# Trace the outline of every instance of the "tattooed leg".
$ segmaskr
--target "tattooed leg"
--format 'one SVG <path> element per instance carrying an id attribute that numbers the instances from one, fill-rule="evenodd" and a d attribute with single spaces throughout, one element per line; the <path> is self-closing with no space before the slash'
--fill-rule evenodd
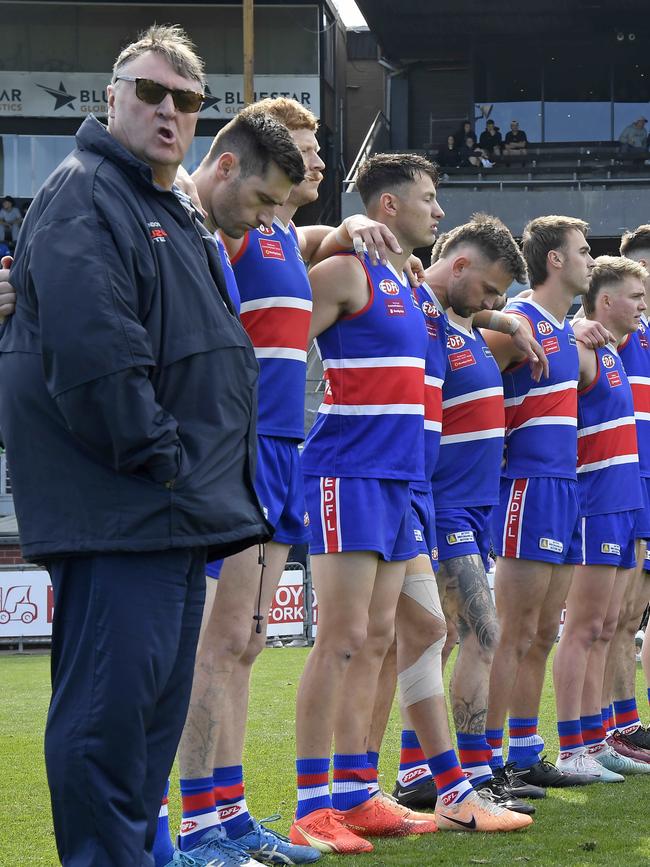
<path id="1" fill-rule="evenodd" d="M 451 697 L 454 721 L 457 730 L 469 734 L 482 734 L 485 730 L 490 669 L 494 652 L 498 639 L 498 625 L 496 613 L 482 561 L 479 555 L 474 554 L 451 559 L 440 565 L 438 578 L 444 595 L 446 612 L 454 615 L 460 641 L 460 647 L 451 682 Z"/>

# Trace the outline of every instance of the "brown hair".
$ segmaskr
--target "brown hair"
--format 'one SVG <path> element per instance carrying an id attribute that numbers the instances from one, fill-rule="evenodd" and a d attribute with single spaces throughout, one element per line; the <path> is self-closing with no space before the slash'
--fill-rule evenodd
<path id="1" fill-rule="evenodd" d="M 283 97 L 265 98 L 244 109 L 242 113 L 253 110 L 265 112 L 284 125 L 291 131 L 306 129 L 316 132 L 318 125 L 318 120 L 314 114 L 295 99 Z"/>
<path id="2" fill-rule="evenodd" d="M 639 263 L 628 258 L 604 255 L 597 258 L 591 274 L 590 287 L 583 300 L 583 305 L 586 315 L 594 314 L 598 293 L 606 286 L 616 286 L 630 277 L 638 279 L 644 284 L 648 276 L 646 269 Z"/>
<path id="3" fill-rule="evenodd" d="M 138 40 L 126 46 L 119 54 L 114 64 L 112 79 L 114 83 L 119 69 L 132 60 L 148 52 L 153 52 L 163 57 L 180 76 L 196 80 L 203 87 L 205 83 L 204 68 L 204 62 L 197 54 L 195 46 L 183 29 L 179 25 L 163 24 L 154 24 L 138 35 Z"/>
<path id="4" fill-rule="evenodd" d="M 243 111 L 231 121 L 217 134 L 203 163 L 209 164 L 216 160 L 222 153 L 229 152 L 236 154 L 240 162 L 242 176 L 264 175 L 270 162 L 274 162 L 289 178 L 294 185 L 302 182 L 305 174 L 304 161 L 286 126 L 272 117 L 267 112 L 251 107 Z"/>
<path id="5" fill-rule="evenodd" d="M 390 191 L 405 184 L 414 182 L 420 174 L 429 176 L 437 187 L 439 176 L 437 166 L 424 157 L 416 154 L 375 154 L 362 163 L 357 173 L 356 187 L 366 207 L 374 196 Z"/>
<path id="6" fill-rule="evenodd" d="M 486 259 L 493 263 L 499 262 L 507 273 L 516 281 L 522 283 L 526 281 L 527 274 L 526 263 L 518 246 L 509 230 L 503 222 L 496 217 L 476 212 L 472 217 L 470 221 L 450 231 L 446 236 L 439 254 L 439 258 L 446 258 L 461 245 L 469 244 L 477 248 Z"/>
<path id="7" fill-rule="evenodd" d="M 562 248 L 566 240 L 567 235 L 570 230 L 576 230 L 586 235 L 589 227 L 587 223 L 577 218 L 563 216 L 552 215 L 535 218 L 525 226 L 522 238 L 522 249 L 524 258 L 527 264 L 530 282 L 532 289 L 544 282 L 548 278 L 547 264 L 547 256 L 550 251 Z"/>
<path id="8" fill-rule="evenodd" d="M 637 254 L 643 250 L 646 254 L 650 252 L 650 224 L 644 224 L 629 232 L 625 233 L 621 239 L 620 250 L 620 254 L 629 258 L 633 258 L 633 254 Z"/>

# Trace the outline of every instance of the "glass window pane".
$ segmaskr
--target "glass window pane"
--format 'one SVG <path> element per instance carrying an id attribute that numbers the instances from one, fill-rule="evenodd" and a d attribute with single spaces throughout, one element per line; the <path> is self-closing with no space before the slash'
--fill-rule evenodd
<path id="1" fill-rule="evenodd" d="M 545 141 L 562 142 L 587 141 L 611 141 L 611 106 L 610 102 L 545 102 Z"/>
<path id="2" fill-rule="evenodd" d="M 650 102 L 626 102 L 620 103 L 616 102 L 614 106 L 614 138 L 618 139 L 623 129 L 641 117 L 645 117 L 650 121 Z"/>
<path id="3" fill-rule="evenodd" d="M 522 101 L 518 102 L 483 103 L 475 105 L 475 118 L 476 116 L 475 130 L 478 137 L 485 130 L 488 117 L 493 120 L 500 131 L 503 139 L 510 130 L 510 122 L 516 119 L 519 123 L 519 128 L 526 133 L 529 142 L 540 142 L 542 134 L 541 123 L 541 101 Z"/>
<path id="4" fill-rule="evenodd" d="M 546 57 L 544 65 L 544 97 L 546 101 L 608 101 L 611 97 L 611 64 L 598 53 L 590 55 L 589 48 L 576 49 L 556 51 Z"/>

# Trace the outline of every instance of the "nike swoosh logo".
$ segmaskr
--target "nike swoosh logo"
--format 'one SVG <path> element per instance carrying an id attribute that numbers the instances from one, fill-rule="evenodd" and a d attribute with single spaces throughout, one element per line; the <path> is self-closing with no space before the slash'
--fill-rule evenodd
<path id="1" fill-rule="evenodd" d="M 472 830 L 476 828 L 476 821 L 474 815 L 469 823 L 463 821 L 444 814 L 441 814 L 443 818 L 447 819 L 461 826 Z"/>

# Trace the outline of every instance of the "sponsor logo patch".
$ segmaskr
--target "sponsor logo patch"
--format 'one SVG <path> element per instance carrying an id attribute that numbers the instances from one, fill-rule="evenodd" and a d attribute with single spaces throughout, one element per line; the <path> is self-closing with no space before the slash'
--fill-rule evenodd
<path id="1" fill-rule="evenodd" d="M 241 806 L 235 804 L 230 806 L 218 809 L 217 812 L 220 820 L 225 820 L 231 818 L 241 812 Z"/>
<path id="2" fill-rule="evenodd" d="M 461 349 L 465 344 L 465 339 L 460 335 L 453 334 L 449 334 L 447 338 L 447 348 L 454 350 Z"/>
<path id="3" fill-rule="evenodd" d="M 639 340 L 640 346 L 644 349 L 648 349 L 650 345 L 648 341 L 647 336 L 644 330 L 644 332 L 639 334 Z"/>
<path id="4" fill-rule="evenodd" d="M 547 356 L 560 351 L 559 342 L 557 336 L 548 337 L 541 340 L 541 345 L 544 351 Z"/>
<path id="5" fill-rule="evenodd" d="M 455 370 L 477 364 L 471 350 L 467 349 L 449 355 L 449 361 L 451 369 Z"/>
<path id="6" fill-rule="evenodd" d="M 304 526 L 307 527 L 310 525 L 310 521 L 309 512 L 305 511 L 303 519 Z"/>
<path id="7" fill-rule="evenodd" d="M 433 302 L 429 301 L 423 301 L 421 308 L 426 317 L 432 318 L 436 318 L 440 316 L 440 312 L 437 307 Z"/>
<path id="8" fill-rule="evenodd" d="M 560 758 L 561 760 L 565 760 L 571 758 L 572 753 L 570 752 L 561 752 L 560 754 Z"/>
<path id="9" fill-rule="evenodd" d="M 182 821 L 181 828 L 181 834 L 185 834 L 189 833 L 198 827 L 198 823 L 190 819 L 186 819 Z"/>
<path id="10" fill-rule="evenodd" d="M 449 792 L 443 795 L 442 800 L 444 805 L 447 806 L 451 803 L 458 794 L 458 790 L 454 790 L 451 792 Z"/>
<path id="11" fill-rule="evenodd" d="M 160 223 L 156 221 L 147 222 L 147 227 L 149 228 L 151 240 L 157 243 L 166 243 L 167 233 L 162 227 Z"/>
<path id="12" fill-rule="evenodd" d="M 489 347 L 483 345 L 482 350 L 485 357 L 492 358 L 493 356 Z"/>
<path id="13" fill-rule="evenodd" d="M 618 371 L 611 371 L 606 374 L 608 380 L 611 387 L 617 387 L 621 385 L 621 380 L 620 375 Z"/>
<path id="14" fill-rule="evenodd" d="M 429 320 L 425 320 L 426 329 L 430 337 L 434 339 L 437 339 L 439 335 L 438 327 L 437 323 Z"/>
<path id="15" fill-rule="evenodd" d="M 398 284 L 394 281 L 389 279 L 385 279 L 379 282 L 379 287 L 380 291 L 388 295 L 394 296 L 399 294 L 399 288 Z"/>
<path id="16" fill-rule="evenodd" d="M 267 258 L 277 260 L 285 260 L 284 252 L 281 245 L 280 241 L 274 240 L 261 239 L 258 239 L 263 258 Z"/>
<path id="17" fill-rule="evenodd" d="M 570 345 L 577 345 L 576 342 L 576 338 L 574 334 L 570 333 L 569 335 L 568 333 L 568 341 Z"/>
<path id="18" fill-rule="evenodd" d="M 438 560 L 439 553 L 437 547 L 433 547 L 431 551 L 431 556 L 432 560 Z"/>
<path id="19" fill-rule="evenodd" d="M 553 326 L 549 322 L 545 320 L 541 320 L 537 325 L 538 332 L 542 335 L 550 335 L 553 331 Z"/>
<path id="20" fill-rule="evenodd" d="M 605 368 L 610 369 L 615 366 L 615 360 L 613 356 L 609 354 L 602 355 L 602 361 Z"/>
<path id="21" fill-rule="evenodd" d="M 396 299 L 386 299 L 384 300 L 386 312 L 389 316 L 404 316 L 406 313 L 403 301 L 398 298 Z"/>
<path id="22" fill-rule="evenodd" d="M 601 553 L 613 555 L 620 556 L 621 552 L 621 547 L 619 544 L 607 542 L 603 542 L 600 547 Z"/>
<path id="23" fill-rule="evenodd" d="M 448 534 L 446 536 L 447 544 L 452 545 L 466 543 L 475 541 L 474 533 L 470 529 Z"/>
<path id="24" fill-rule="evenodd" d="M 417 542 L 422 542 L 423 540 L 423 535 L 421 530 L 417 528 L 414 528 L 414 537 Z"/>
<path id="25" fill-rule="evenodd" d="M 557 540 L 552 539 L 544 537 L 539 537 L 539 548 L 543 550 L 547 550 L 556 553 L 562 553 L 564 549 L 563 543 Z"/>
<path id="26" fill-rule="evenodd" d="M 428 770 L 423 767 L 417 767 L 407 772 L 403 777 L 401 785 L 406 786 L 415 781 L 421 777 L 428 774 Z"/>

